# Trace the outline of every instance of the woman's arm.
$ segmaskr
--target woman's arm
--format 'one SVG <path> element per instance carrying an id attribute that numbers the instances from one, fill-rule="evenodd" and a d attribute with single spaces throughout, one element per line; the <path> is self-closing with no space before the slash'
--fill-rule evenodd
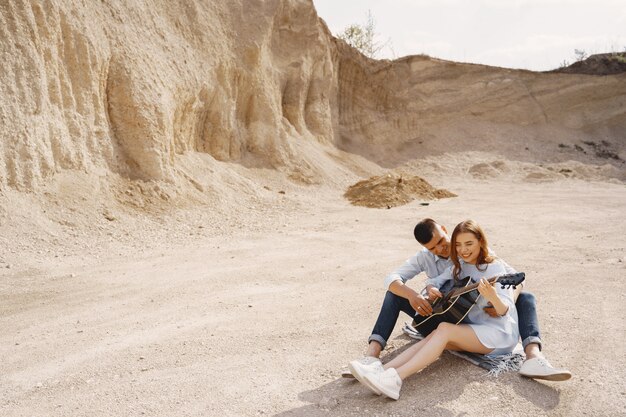
<path id="1" fill-rule="evenodd" d="M 479 293 L 488 301 L 491 303 L 495 311 L 498 316 L 504 316 L 508 312 L 509 308 L 509 303 L 505 301 L 498 295 L 497 290 L 493 287 L 498 283 L 490 284 L 486 279 L 482 278 L 479 283 L 478 288 Z"/>

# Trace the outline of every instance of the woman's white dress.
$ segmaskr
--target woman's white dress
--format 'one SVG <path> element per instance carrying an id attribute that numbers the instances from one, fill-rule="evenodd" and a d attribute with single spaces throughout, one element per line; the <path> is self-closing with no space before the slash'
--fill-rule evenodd
<path id="1" fill-rule="evenodd" d="M 489 304 L 481 295 L 462 322 L 471 326 L 481 343 L 486 347 L 495 349 L 488 355 L 499 355 L 512 352 L 518 342 L 519 337 L 518 318 L 513 297 L 513 288 L 502 289 L 498 283 L 494 286 L 500 298 L 509 308 L 506 314 L 501 317 L 491 317 L 482 309 Z M 466 263 L 460 260 L 461 267 L 460 278 L 470 276 L 473 282 L 477 282 L 482 278 L 489 278 L 506 274 L 505 263 L 496 260 L 490 264 L 481 265 L 480 271 L 475 265 Z M 439 288 L 447 281 L 452 279 L 453 266 L 438 277 L 429 281 Z"/>

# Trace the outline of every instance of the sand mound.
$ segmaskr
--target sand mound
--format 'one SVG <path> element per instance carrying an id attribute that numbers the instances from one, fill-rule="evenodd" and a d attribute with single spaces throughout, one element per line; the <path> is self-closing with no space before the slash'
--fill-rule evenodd
<path id="1" fill-rule="evenodd" d="M 492 178 L 498 176 L 502 172 L 506 170 L 507 166 L 503 161 L 495 161 L 490 163 L 482 162 L 474 165 L 470 168 L 468 172 L 475 178 L 482 179 Z"/>
<path id="2" fill-rule="evenodd" d="M 415 176 L 406 176 L 395 174 L 388 174 L 380 176 L 374 176 L 365 180 L 360 181 L 349 187 L 344 196 L 354 205 L 375 208 L 389 208 L 406 204 L 416 199 L 420 199 L 429 200 L 443 198 L 455 197 L 457 195 L 444 189 L 436 189 L 421 177 Z"/>

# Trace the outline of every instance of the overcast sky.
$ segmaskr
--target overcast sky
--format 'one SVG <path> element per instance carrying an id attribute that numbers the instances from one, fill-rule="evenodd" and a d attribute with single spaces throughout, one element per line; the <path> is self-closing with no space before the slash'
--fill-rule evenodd
<path id="1" fill-rule="evenodd" d="M 333 34 L 337 34 L 352 23 L 365 24 L 369 9 L 375 21 L 379 41 L 390 39 L 390 47 L 380 54 L 380 58 L 393 58 L 393 52 L 398 57 L 422 53 L 443 59 L 513 68 L 523 68 L 537 71 L 553 69 L 565 61 L 572 63 L 575 59 L 574 49 L 585 50 L 588 54 L 606 52 L 624 52 L 626 48 L 626 0 L 313 0 L 319 15 L 325 20 Z"/>

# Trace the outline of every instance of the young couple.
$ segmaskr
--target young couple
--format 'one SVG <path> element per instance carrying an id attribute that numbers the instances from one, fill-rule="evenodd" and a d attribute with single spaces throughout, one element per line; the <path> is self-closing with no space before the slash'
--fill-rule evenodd
<path id="1" fill-rule="evenodd" d="M 458 350 L 490 355 L 498 355 L 512 352 L 521 336 L 526 358 L 519 372 L 526 377 L 556 381 L 568 380 L 572 375 L 569 371 L 552 367 L 541 352 L 542 345 L 537 318 L 535 298 L 531 293 L 510 289 L 502 289 L 499 284 L 490 285 L 486 278 L 517 272 L 513 268 L 490 252 L 485 234 L 476 222 L 468 220 L 457 225 L 450 238 L 445 228 L 431 219 L 424 219 L 417 224 L 414 230 L 415 239 L 425 248 L 409 259 L 404 264 L 384 279 L 387 290 L 381 310 L 368 342 L 368 349 L 364 358 L 350 362 L 349 369 L 350 373 L 344 372 L 343 376 L 353 376 L 377 394 L 398 400 L 403 380 L 421 370 L 436 360 L 445 349 Z M 442 295 L 439 290 L 450 283 L 469 275 L 473 282 L 479 282 L 478 291 L 481 296 L 460 325 L 442 323 L 424 339 L 411 346 L 384 366 L 378 358 L 392 332 L 401 310 L 411 317 L 432 315 L 431 301 Z M 407 286 L 406 282 L 422 272 L 427 275 L 426 297 Z"/>

